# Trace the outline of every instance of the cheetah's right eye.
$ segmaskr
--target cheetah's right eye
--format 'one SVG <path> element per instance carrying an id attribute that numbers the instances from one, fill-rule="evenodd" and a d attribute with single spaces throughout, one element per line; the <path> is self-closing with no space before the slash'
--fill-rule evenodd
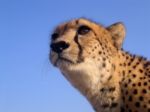
<path id="1" fill-rule="evenodd" d="M 59 34 L 57 33 L 53 33 L 51 36 L 52 39 L 54 40 L 59 37 Z"/>
<path id="2" fill-rule="evenodd" d="M 90 30 L 91 29 L 87 26 L 80 26 L 78 30 L 78 34 L 83 35 L 87 34 Z"/>

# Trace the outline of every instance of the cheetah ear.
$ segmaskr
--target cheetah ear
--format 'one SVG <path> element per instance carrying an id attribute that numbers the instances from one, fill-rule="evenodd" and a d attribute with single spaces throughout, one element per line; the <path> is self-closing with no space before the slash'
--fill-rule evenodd
<path id="1" fill-rule="evenodd" d="M 107 29 L 110 33 L 111 34 L 114 46 L 118 48 L 119 49 L 123 48 L 122 47 L 123 42 L 125 35 L 126 31 L 125 30 L 125 25 L 124 27 L 123 23 L 119 22 L 117 23 L 110 25 L 112 26 L 107 27 Z"/>

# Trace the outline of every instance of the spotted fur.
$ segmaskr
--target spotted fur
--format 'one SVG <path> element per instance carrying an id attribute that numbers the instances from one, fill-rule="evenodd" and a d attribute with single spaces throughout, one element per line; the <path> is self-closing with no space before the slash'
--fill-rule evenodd
<path id="1" fill-rule="evenodd" d="M 103 26 L 84 18 L 78 18 L 80 19 L 75 19 L 60 25 L 55 29 L 53 35 L 52 35 L 50 56 L 50 60 L 53 65 L 59 68 L 62 73 L 70 83 L 82 93 L 87 99 L 91 104 L 96 112 L 150 112 L 150 61 L 147 61 L 145 58 L 131 54 L 122 50 L 122 45 L 125 35 L 125 29 L 123 23 L 117 23 L 112 25 L 108 27 L 103 27 Z"/>

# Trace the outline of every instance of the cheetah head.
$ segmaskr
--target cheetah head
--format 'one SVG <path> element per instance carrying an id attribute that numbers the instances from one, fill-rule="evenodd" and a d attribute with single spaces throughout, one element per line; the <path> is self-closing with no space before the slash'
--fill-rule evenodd
<path id="1" fill-rule="evenodd" d="M 78 75 L 81 80 L 84 77 L 85 80 L 89 80 L 87 78 L 91 78 L 91 76 L 93 73 L 99 76 L 99 72 L 103 71 L 103 67 L 106 66 L 111 69 L 111 65 L 110 65 L 106 63 L 111 63 L 112 59 L 112 58 L 122 46 L 122 43 L 125 36 L 125 29 L 122 23 L 117 23 L 110 26 L 106 28 L 98 24 L 87 19 L 81 18 L 79 19 L 75 19 L 60 25 L 55 29 L 52 35 L 51 39 L 50 48 L 51 48 L 50 55 L 50 60 L 53 65 L 59 68 L 64 75 L 70 80 L 74 79 L 74 81 Z M 83 74 L 83 72 L 89 76 L 85 78 Z M 96 78 L 92 80 L 98 80 Z M 79 79 L 75 80 L 79 82 Z M 108 61 L 106 62 L 104 64 L 104 61 Z"/>

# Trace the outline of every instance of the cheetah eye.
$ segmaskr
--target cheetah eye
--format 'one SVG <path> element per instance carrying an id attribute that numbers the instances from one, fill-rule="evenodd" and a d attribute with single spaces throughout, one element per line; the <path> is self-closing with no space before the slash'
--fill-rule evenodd
<path id="1" fill-rule="evenodd" d="M 54 40 L 59 37 L 59 34 L 57 33 L 53 33 L 51 36 L 52 39 Z"/>
<path id="2" fill-rule="evenodd" d="M 80 26 L 78 30 L 78 34 L 83 35 L 87 34 L 91 29 L 87 26 Z"/>

